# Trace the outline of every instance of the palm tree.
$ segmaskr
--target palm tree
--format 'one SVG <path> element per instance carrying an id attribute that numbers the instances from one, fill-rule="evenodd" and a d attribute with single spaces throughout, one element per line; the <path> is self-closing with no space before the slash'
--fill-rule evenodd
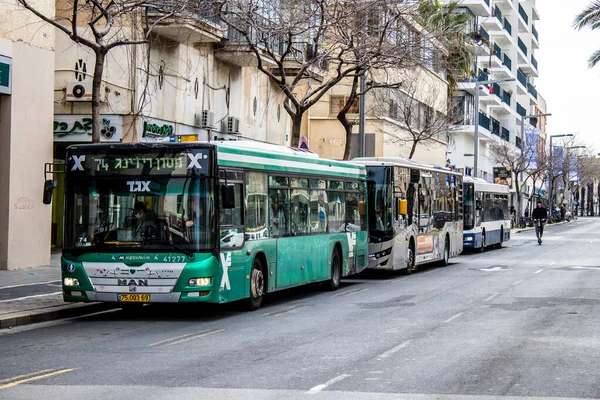
<path id="1" fill-rule="evenodd" d="M 586 9 L 576 16 L 573 25 L 577 30 L 581 30 L 585 27 L 589 27 L 593 30 L 600 29 L 600 1 L 596 0 L 591 3 Z M 588 60 L 589 66 L 592 69 L 600 60 L 600 50 L 596 50 Z"/>

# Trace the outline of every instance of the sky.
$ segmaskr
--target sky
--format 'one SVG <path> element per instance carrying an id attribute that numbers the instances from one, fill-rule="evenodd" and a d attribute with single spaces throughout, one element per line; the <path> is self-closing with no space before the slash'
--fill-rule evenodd
<path id="1" fill-rule="evenodd" d="M 590 70 L 587 61 L 594 51 L 600 48 L 600 30 L 592 31 L 588 28 L 578 31 L 573 28 L 574 17 L 588 6 L 593 0 L 536 0 L 536 6 L 541 20 L 534 22 L 538 31 L 540 48 L 533 53 L 539 64 L 539 76 L 535 82 L 536 88 L 547 102 L 547 112 L 553 114 L 547 118 L 547 133 L 553 135 L 571 133 L 576 135 L 577 141 L 587 145 L 587 150 L 600 153 L 600 64 Z"/>

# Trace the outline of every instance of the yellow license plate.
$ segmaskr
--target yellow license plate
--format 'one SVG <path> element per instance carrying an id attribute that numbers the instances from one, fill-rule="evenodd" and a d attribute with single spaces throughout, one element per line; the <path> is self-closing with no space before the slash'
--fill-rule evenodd
<path id="1" fill-rule="evenodd" d="M 150 295 L 148 294 L 119 294 L 118 297 L 118 301 L 121 302 L 150 302 Z"/>

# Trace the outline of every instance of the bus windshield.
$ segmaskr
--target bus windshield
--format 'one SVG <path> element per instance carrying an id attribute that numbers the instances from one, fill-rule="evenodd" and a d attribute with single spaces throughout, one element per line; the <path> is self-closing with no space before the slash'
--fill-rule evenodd
<path id="1" fill-rule="evenodd" d="M 394 235 L 393 204 L 393 193 L 391 175 L 391 168 L 387 167 L 370 167 L 368 170 L 368 196 L 369 208 L 375 212 L 369 212 L 369 227 L 370 235 L 376 237 L 390 237 Z"/>
<path id="2" fill-rule="evenodd" d="M 173 251 L 178 249 L 189 252 L 211 250 L 215 245 L 215 218 L 211 218 L 215 213 L 213 197 L 214 191 L 212 179 L 197 177 L 155 177 L 147 181 L 138 181 L 126 176 L 117 177 L 79 178 L 72 181 L 68 189 L 73 195 L 67 197 L 65 236 L 65 248 L 94 251 L 111 250 L 111 248 L 159 251 Z"/>
<path id="3" fill-rule="evenodd" d="M 475 198 L 474 183 L 465 183 L 464 186 L 463 200 L 464 218 L 464 230 L 472 230 L 475 226 Z"/>

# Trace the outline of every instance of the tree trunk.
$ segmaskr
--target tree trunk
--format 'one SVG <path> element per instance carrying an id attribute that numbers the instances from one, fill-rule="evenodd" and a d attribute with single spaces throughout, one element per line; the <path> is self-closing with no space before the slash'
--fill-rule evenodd
<path id="1" fill-rule="evenodd" d="M 419 142 L 415 140 L 414 140 L 412 144 L 411 149 L 409 154 L 408 159 L 412 159 L 412 157 L 413 157 Z"/>
<path id="2" fill-rule="evenodd" d="M 348 160 L 350 157 L 352 138 L 353 124 L 348 121 L 346 113 L 341 112 L 337 114 L 337 118 L 343 126 L 345 131 L 345 146 L 344 151 L 343 160 Z"/>
<path id="3" fill-rule="evenodd" d="M 291 115 L 292 121 L 292 126 L 291 139 L 290 143 L 291 147 L 299 147 L 300 145 L 300 138 L 302 119 L 303 113 L 296 113 L 295 115 Z"/>
<path id="4" fill-rule="evenodd" d="M 92 85 L 92 143 L 100 143 L 100 99 L 102 84 L 102 78 L 106 52 L 100 50 L 95 52 L 96 59 Z"/>

